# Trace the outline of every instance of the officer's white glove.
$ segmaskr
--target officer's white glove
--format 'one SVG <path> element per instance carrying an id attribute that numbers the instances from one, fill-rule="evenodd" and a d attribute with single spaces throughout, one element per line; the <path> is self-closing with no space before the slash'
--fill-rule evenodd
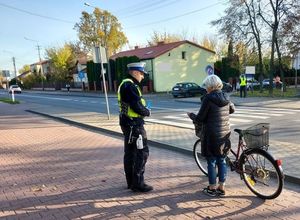
<path id="1" fill-rule="evenodd" d="M 147 108 L 149 111 L 149 116 L 148 117 L 152 116 L 151 115 L 151 109 Z"/>

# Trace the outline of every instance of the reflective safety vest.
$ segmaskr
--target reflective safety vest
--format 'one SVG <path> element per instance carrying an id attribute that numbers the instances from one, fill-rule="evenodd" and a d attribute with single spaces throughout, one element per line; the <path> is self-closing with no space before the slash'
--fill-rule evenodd
<path id="1" fill-rule="evenodd" d="M 118 99 L 119 111 L 121 114 L 125 114 L 127 117 L 132 118 L 143 117 L 137 113 L 130 107 L 128 103 L 123 102 L 121 99 L 120 89 L 122 85 L 126 82 L 130 82 L 130 83 L 134 84 L 137 89 L 140 97 L 141 98 L 141 102 L 143 106 L 146 106 L 146 102 L 145 101 L 142 97 L 142 94 L 139 87 L 135 84 L 134 83 L 133 80 L 129 79 L 124 79 L 119 86 L 118 91 Z"/>
<path id="2" fill-rule="evenodd" d="M 247 82 L 246 81 L 246 77 L 243 76 L 243 78 L 241 75 L 240 80 L 240 86 L 246 86 Z"/>

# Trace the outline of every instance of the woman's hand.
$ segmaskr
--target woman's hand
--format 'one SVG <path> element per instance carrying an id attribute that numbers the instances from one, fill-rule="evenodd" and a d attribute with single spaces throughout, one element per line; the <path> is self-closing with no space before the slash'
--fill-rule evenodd
<path id="1" fill-rule="evenodd" d="M 188 117 L 192 120 L 194 120 L 194 119 L 196 116 L 194 113 L 188 112 L 187 113 Z"/>

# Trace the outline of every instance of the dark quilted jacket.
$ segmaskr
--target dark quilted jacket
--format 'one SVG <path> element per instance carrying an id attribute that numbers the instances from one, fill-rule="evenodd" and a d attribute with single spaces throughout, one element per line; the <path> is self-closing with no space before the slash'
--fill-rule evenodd
<path id="1" fill-rule="evenodd" d="M 234 113 L 234 106 L 229 100 L 228 95 L 219 90 L 216 90 L 204 96 L 202 102 L 201 107 L 197 115 L 192 115 L 191 117 L 195 123 L 203 123 L 203 131 L 201 141 L 201 151 L 203 156 L 225 156 L 230 148 L 230 129 L 229 114 Z"/>

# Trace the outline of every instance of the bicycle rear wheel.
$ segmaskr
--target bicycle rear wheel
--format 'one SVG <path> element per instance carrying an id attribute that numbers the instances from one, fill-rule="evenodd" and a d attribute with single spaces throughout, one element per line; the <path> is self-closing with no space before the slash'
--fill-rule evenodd
<path id="1" fill-rule="evenodd" d="M 273 199 L 279 196 L 282 190 L 283 186 L 283 176 L 282 172 L 276 162 L 274 158 L 267 152 L 261 149 L 249 149 L 244 152 L 241 157 L 241 174 L 245 183 L 250 190 L 256 195 L 260 198 L 265 199 Z"/>
<path id="2" fill-rule="evenodd" d="M 196 163 L 199 168 L 203 173 L 204 174 L 207 176 L 208 174 L 207 169 L 207 165 L 206 158 L 201 155 L 201 141 L 200 139 L 196 141 L 193 148 L 193 152 L 194 158 L 196 162 Z"/>

